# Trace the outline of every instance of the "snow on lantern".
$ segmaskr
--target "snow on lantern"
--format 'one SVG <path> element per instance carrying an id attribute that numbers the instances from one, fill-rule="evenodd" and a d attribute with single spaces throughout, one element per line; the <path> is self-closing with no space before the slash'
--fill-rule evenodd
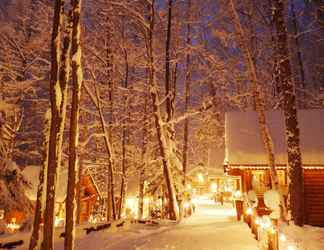
<path id="1" fill-rule="evenodd" d="M 250 207 L 248 207 L 245 212 L 247 216 L 248 215 L 252 215 L 253 213 L 253 209 Z"/>

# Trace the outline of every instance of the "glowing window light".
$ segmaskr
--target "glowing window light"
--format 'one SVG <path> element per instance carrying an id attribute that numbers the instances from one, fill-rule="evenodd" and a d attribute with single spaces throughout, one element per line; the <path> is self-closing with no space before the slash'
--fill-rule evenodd
<path id="1" fill-rule="evenodd" d="M 211 183 L 210 188 L 212 193 L 213 192 L 217 192 L 217 184 L 215 183 Z"/>
<path id="2" fill-rule="evenodd" d="M 289 245 L 287 249 L 288 250 L 295 250 L 296 249 L 295 246 L 291 245 Z"/>
<path id="3" fill-rule="evenodd" d="M 204 178 L 202 174 L 203 173 L 198 173 L 197 178 L 200 183 L 204 182 Z"/>

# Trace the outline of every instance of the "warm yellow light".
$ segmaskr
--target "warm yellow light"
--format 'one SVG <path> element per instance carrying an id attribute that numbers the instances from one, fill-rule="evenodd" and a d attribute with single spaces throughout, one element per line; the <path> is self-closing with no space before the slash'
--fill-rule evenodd
<path id="1" fill-rule="evenodd" d="M 56 216 L 54 222 L 54 226 L 57 227 L 63 227 L 64 225 L 64 218 L 59 218 L 61 217 Z"/>
<path id="2" fill-rule="evenodd" d="M 202 183 L 203 181 L 204 183 L 204 178 L 202 174 L 200 173 L 198 173 L 197 177 L 198 181 Z"/>
<path id="3" fill-rule="evenodd" d="M 245 213 L 248 215 L 252 215 L 253 213 L 253 209 L 250 207 L 246 209 Z"/>
<path id="4" fill-rule="evenodd" d="M 16 218 L 12 218 L 11 223 L 8 223 L 7 226 L 8 229 L 13 232 L 19 229 L 20 227 L 20 225 L 16 223 Z"/>
<path id="5" fill-rule="evenodd" d="M 261 221 L 260 224 L 261 228 L 263 229 L 267 229 L 267 230 L 271 228 L 272 224 L 269 217 L 266 217 L 264 216 Z"/>
<path id="6" fill-rule="evenodd" d="M 289 245 L 287 249 L 288 250 L 295 250 L 296 249 L 295 246 L 291 245 Z"/>
<path id="7" fill-rule="evenodd" d="M 190 208 L 190 203 L 188 202 L 184 202 L 183 206 L 185 209 Z"/>
<path id="8" fill-rule="evenodd" d="M 284 234 L 280 234 L 279 239 L 283 242 L 287 241 L 286 240 L 286 236 Z"/>
<path id="9" fill-rule="evenodd" d="M 276 233 L 276 229 L 275 228 L 271 226 L 270 229 L 269 229 L 271 234 L 275 234 Z"/>
<path id="10" fill-rule="evenodd" d="M 187 189 L 190 190 L 192 188 L 190 184 L 187 184 Z"/>
<path id="11" fill-rule="evenodd" d="M 19 229 L 20 227 L 20 225 L 13 223 L 9 223 L 8 225 L 7 223 L 7 228 L 11 231 L 15 231 Z"/>
<path id="12" fill-rule="evenodd" d="M 242 194 L 240 190 L 237 190 L 234 195 L 235 198 L 237 199 L 241 198 Z"/>
<path id="13" fill-rule="evenodd" d="M 217 192 L 217 184 L 215 183 L 211 183 L 210 188 L 212 193 L 213 192 Z"/>

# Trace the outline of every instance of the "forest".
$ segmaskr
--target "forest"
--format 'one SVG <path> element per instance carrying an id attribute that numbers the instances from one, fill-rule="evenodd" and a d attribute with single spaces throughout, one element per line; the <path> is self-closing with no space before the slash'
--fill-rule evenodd
<path id="1" fill-rule="evenodd" d="M 127 212 L 127 199 L 133 192 L 137 192 L 136 218 L 144 218 L 146 197 L 156 195 L 166 200 L 164 218 L 175 221 L 181 220 L 183 216 L 182 200 L 191 181 L 190 170 L 197 166 L 209 168 L 223 168 L 225 151 L 225 117 L 228 112 L 256 112 L 260 135 L 268 162 L 271 188 L 280 190 L 275 155 L 276 143 L 268 129 L 267 111 L 282 111 L 284 119 L 289 173 L 289 206 L 281 196 L 283 220 L 291 219 L 297 227 L 305 224 L 305 212 L 302 162 L 303 154 L 300 147 L 300 134 L 297 113 L 301 110 L 319 110 L 324 108 L 324 3 L 320 0 L 248 0 L 244 1 L 226 0 L 0 0 L 0 211 L 19 210 L 25 214 L 27 227 L 31 232 L 29 249 L 53 249 L 57 209 L 56 197 L 62 187 L 61 177 L 65 175 L 64 230 L 64 249 L 75 249 L 75 229 L 82 219 L 82 198 L 85 192 L 81 184 L 87 180 L 100 196 L 91 215 L 106 222 L 120 222 Z M 31 201 L 25 194 L 25 189 L 33 185 L 21 174 L 31 168 L 37 171 L 35 200 Z"/>

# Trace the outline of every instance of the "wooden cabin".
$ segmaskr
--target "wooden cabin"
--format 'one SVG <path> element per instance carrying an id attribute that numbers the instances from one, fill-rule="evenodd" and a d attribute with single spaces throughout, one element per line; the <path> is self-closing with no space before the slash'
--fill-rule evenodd
<path id="1" fill-rule="evenodd" d="M 190 184 L 190 188 L 192 189 L 194 194 L 201 195 L 220 192 L 227 192 L 226 191 L 231 193 L 237 190 L 241 190 L 241 179 L 235 176 L 230 176 L 225 174 L 222 168 L 208 168 L 200 165 L 196 167 L 191 169 L 188 173 L 188 180 Z"/>
<path id="2" fill-rule="evenodd" d="M 98 201 L 101 197 L 99 190 L 93 179 L 91 175 L 86 175 L 81 177 L 81 182 L 80 180 L 81 187 L 81 191 L 80 196 L 81 194 L 80 207 L 80 223 L 85 222 L 89 220 L 90 216 L 93 212 L 94 211 Z"/>
<path id="3" fill-rule="evenodd" d="M 253 188 L 259 197 L 261 207 L 263 202 L 263 193 L 268 189 L 270 182 L 269 170 L 267 157 L 260 134 L 256 112 L 230 112 L 226 114 L 225 123 L 225 157 L 224 166 L 225 170 L 228 174 L 240 177 L 242 181 L 242 191 L 247 192 Z M 324 226 L 324 119 L 324 110 L 299 110 L 298 115 L 300 134 L 300 141 L 302 156 L 304 178 L 305 200 L 305 223 L 310 225 L 319 226 Z M 280 187 L 283 194 L 287 197 L 288 193 L 287 158 L 287 149 L 285 139 L 285 129 L 283 112 L 278 111 L 266 112 L 268 128 L 273 140 L 276 164 Z"/>
<path id="4" fill-rule="evenodd" d="M 82 176 L 80 182 L 80 222 L 84 222 L 88 221 L 90 216 L 93 212 L 95 208 L 97 202 L 101 197 L 100 193 L 91 175 L 87 174 Z M 57 184 L 56 195 L 56 200 L 55 209 L 56 217 L 63 219 L 65 218 L 65 205 L 67 185 L 67 170 L 61 170 L 59 177 L 59 183 Z M 36 202 L 37 194 L 39 172 L 40 168 L 36 166 L 27 166 L 22 172 L 22 174 L 26 180 L 30 184 L 25 190 L 25 194 L 32 202 Z M 5 215 L 5 219 L 7 223 L 11 222 L 13 219 L 17 224 L 21 224 L 27 219 L 25 214 L 18 210 L 8 211 Z"/>

